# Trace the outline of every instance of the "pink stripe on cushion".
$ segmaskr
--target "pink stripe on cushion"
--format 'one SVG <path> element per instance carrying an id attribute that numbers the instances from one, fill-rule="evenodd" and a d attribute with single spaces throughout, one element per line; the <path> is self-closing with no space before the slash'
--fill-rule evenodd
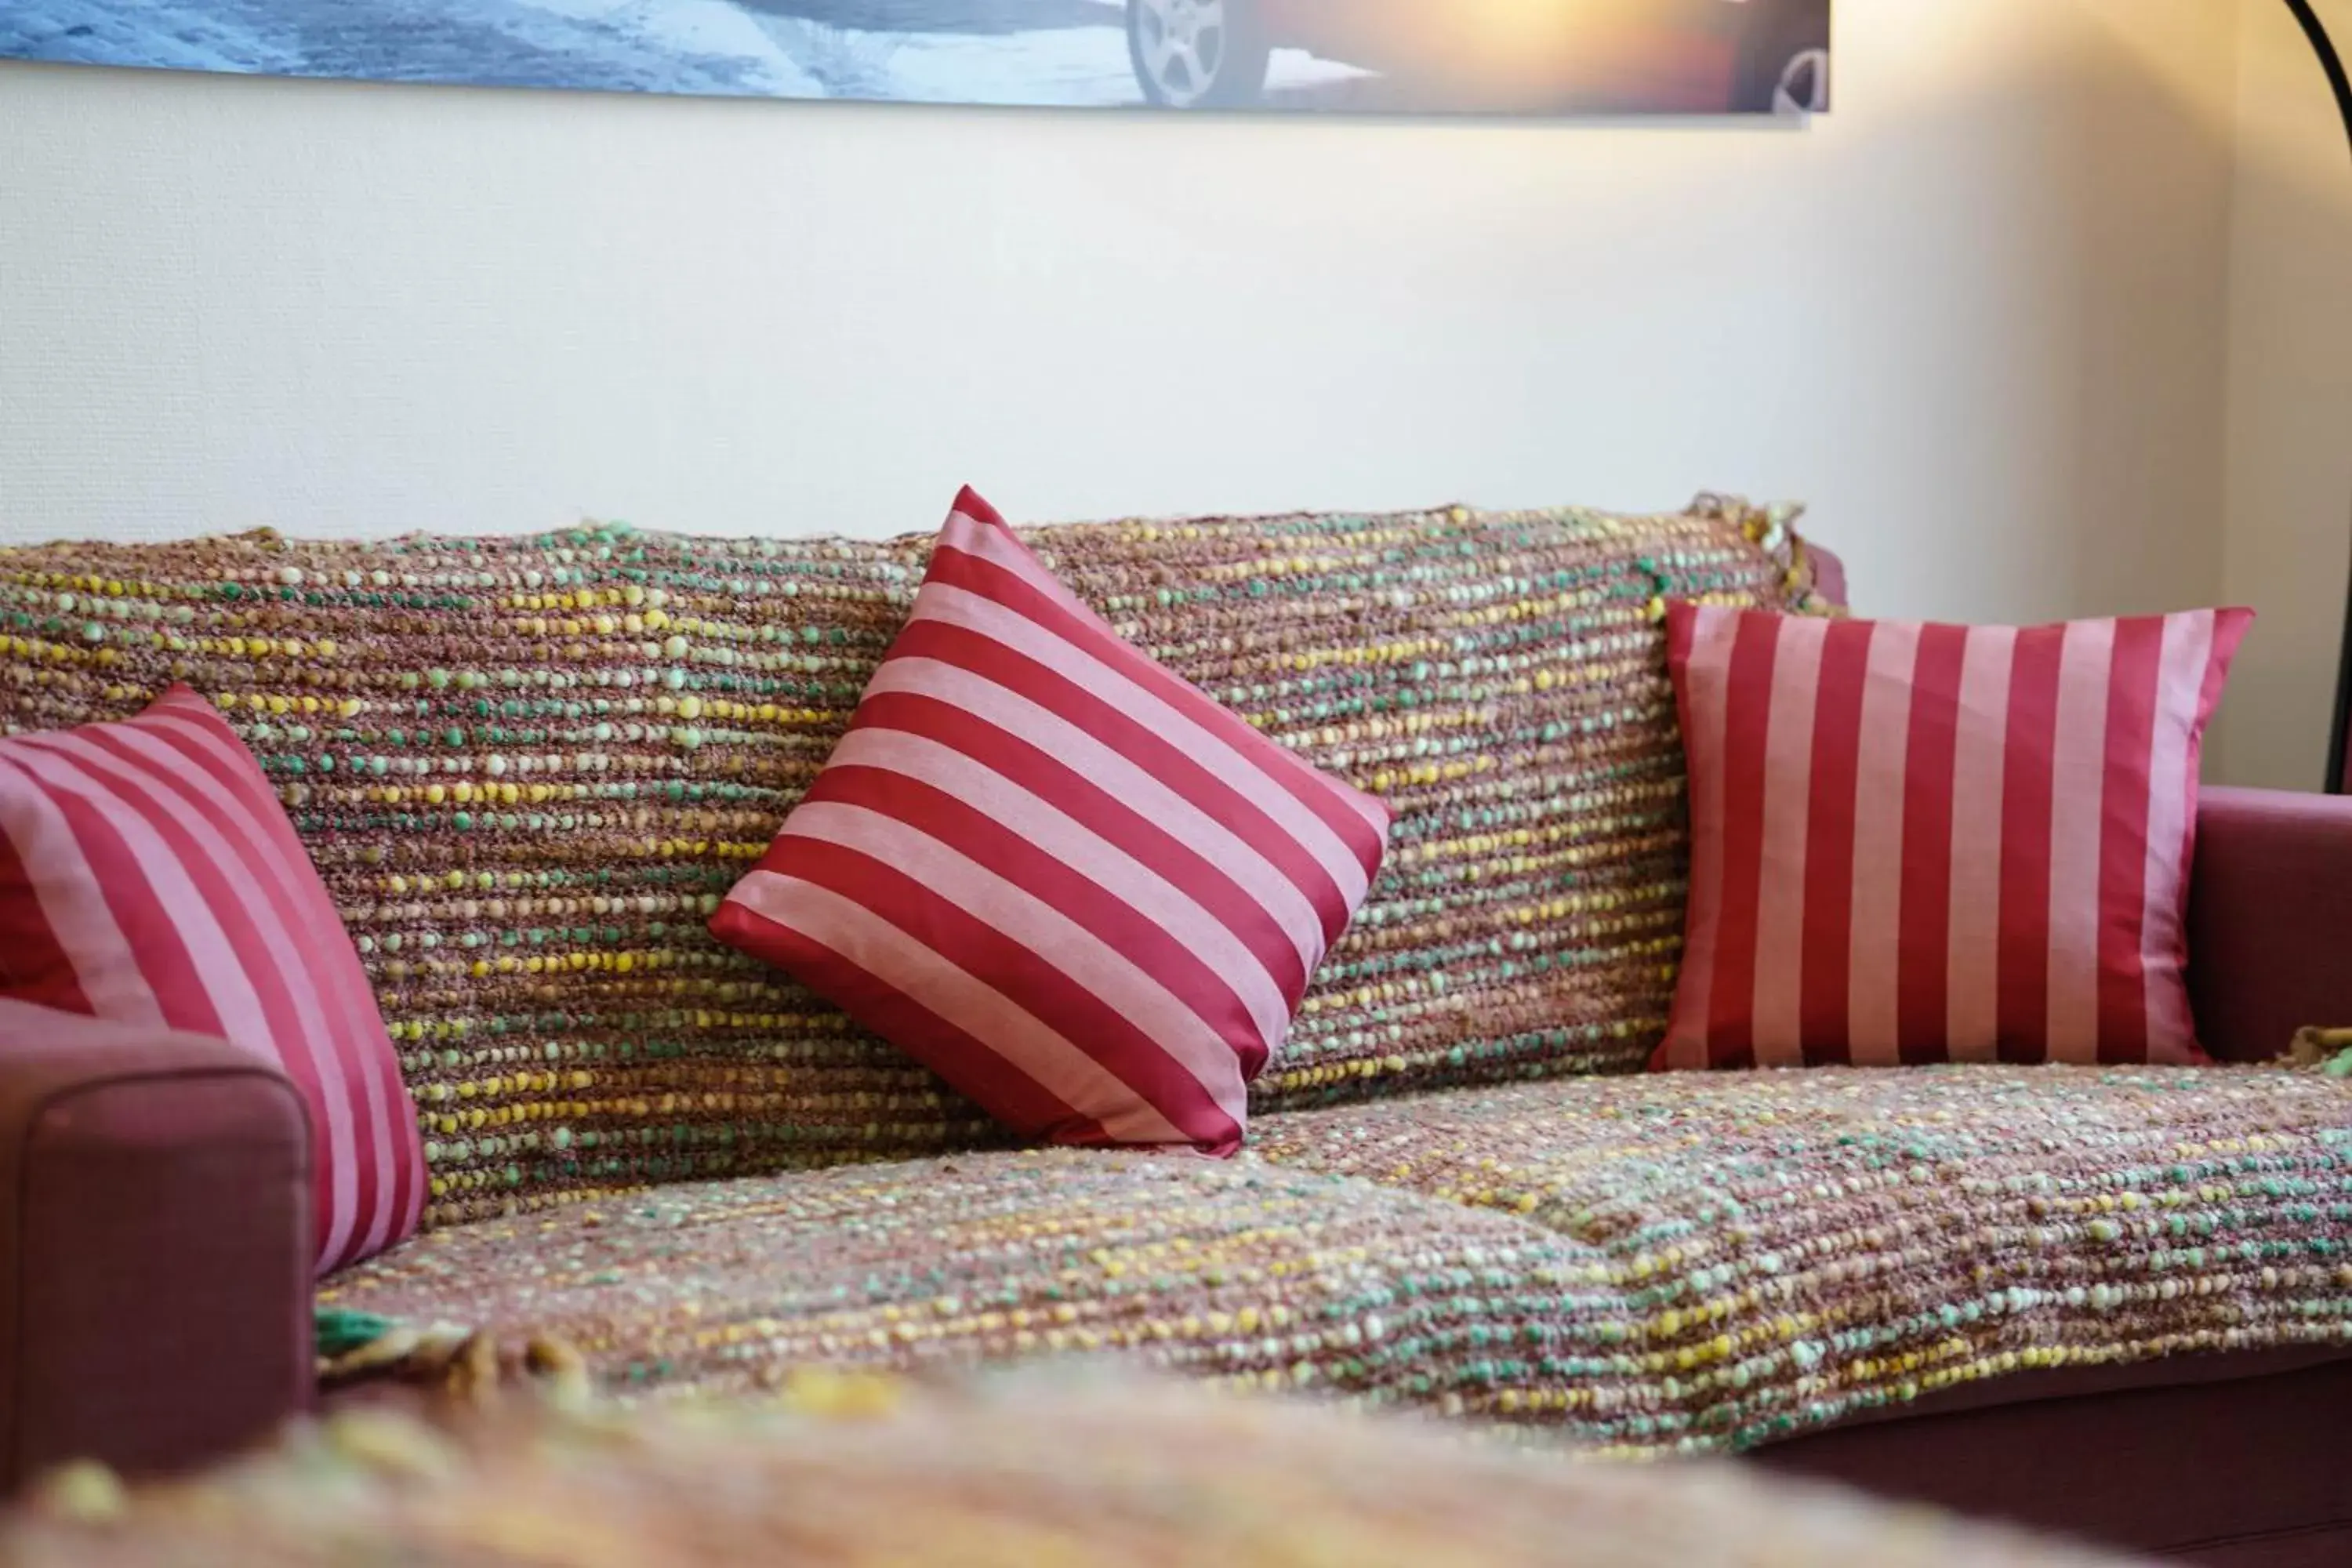
<path id="1" fill-rule="evenodd" d="M 223 1036 L 282 1067 L 306 1100 L 314 1133 L 320 1272 L 357 1260 L 414 1231 L 426 1184 L 414 1108 L 350 940 L 259 769 L 208 704 L 177 687 L 132 721 L 0 742 L 0 820 L 23 881 L 0 889 L 11 903 L 4 925 L 46 924 L 47 940 L 16 946 L 0 992 L 52 1005 L 74 994 L 97 1016 Z"/>
<path id="2" fill-rule="evenodd" d="M 183 843 L 167 843 L 168 820 L 149 817 L 87 774 L 73 760 L 50 755 L 36 735 L 14 742 L 13 757 L 78 827 L 83 843 L 105 845 L 100 853 L 126 868 L 134 865 L 146 879 L 143 916 L 159 930 L 168 931 L 184 950 L 192 984 L 175 985 L 158 994 L 166 1027 L 236 1040 L 277 1039 L 283 1029 L 292 1044 L 287 1068 L 300 1079 L 310 1050 L 293 1018 L 270 1016 L 227 922 L 246 923 L 236 889 L 221 887 L 215 868 Z M 103 882 L 110 868 L 103 858 L 93 868 Z M 199 888 L 199 877 L 214 885 Z"/>
<path id="3" fill-rule="evenodd" d="M 1693 832 L 1691 854 L 1691 914 L 1664 1053 L 1668 1065 L 1693 1068 L 1710 1065 L 1707 1050 L 1714 977 L 1721 936 L 1724 784 L 1720 769 L 1711 767 L 1689 778 Z M 1737 627 L 1727 617 L 1701 617 L 1696 606 L 1677 603 L 1668 607 L 1670 664 L 1675 671 L 1681 723 L 1693 755 L 1719 756 L 1723 749 L 1728 643 Z"/>
<path id="4" fill-rule="evenodd" d="M 2158 618 L 2137 617 L 2118 621 L 2111 658 L 2098 901 L 2096 1051 L 2101 1061 L 2129 1063 L 2147 1060 L 2148 1046 L 2147 998 L 2143 960 L 2148 819 L 2151 804 L 2151 764 L 2165 622 Z"/>
<path id="5" fill-rule="evenodd" d="M 2106 732 L 2116 626 L 2112 620 L 2070 623 L 2063 645 L 2052 767 L 2051 868 L 2047 1019 L 2043 1041 L 2063 1059 L 2095 1062 L 2097 1054 L 2101 860 L 2107 754 Z"/>
<path id="6" fill-rule="evenodd" d="M 315 1058 L 328 1106 L 352 1105 L 353 1135 L 347 1146 L 362 1231 L 349 1241 L 353 1257 L 370 1256 L 415 1231 L 422 1214 L 425 1186 L 420 1133 L 395 1060 L 372 1044 L 370 1030 L 378 1016 L 363 973 L 356 964 L 291 965 L 291 971 L 318 989 Z M 193 693 L 176 693 L 152 706 L 150 724 L 113 727 L 96 741 L 171 778 L 188 807 L 230 834 L 287 931 L 336 929 L 341 919 L 243 748 Z"/>
<path id="7" fill-rule="evenodd" d="M 2158 668 L 2157 721 L 2151 736 L 2147 841 L 2141 889 L 2143 918 L 2139 957 L 2151 1054 L 2178 1053 L 2194 1042 L 2194 1028 L 2185 1005 L 2187 993 L 2179 958 L 2185 951 L 2184 911 L 2167 900 L 2168 891 L 2184 883 L 2193 798 L 2173 781 L 2196 777 L 2197 735 L 2179 716 L 2199 711 L 2207 666 L 2213 653 L 2214 623 L 2208 616 L 2168 616 Z"/>
<path id="8" fill-rule="evenodd" d="M 1297 759 L 1230 711 L 1177 677 L 1147 660 L 1130 667 L 1122 659 L 1129 676 L 1172 701 L 1186 705 L 1199 722 L 1262 767 L 1273 781 L 1320 811 L 1334 802 L 1370 831 L 1347 833 L 1352 850 L 1378 863 L 1392 816 L 1384 803 L 1339 778 L 1299 764 Z M 978 552 L 1012 574 L 1115 647 L 1129 647 L 1108 623 L 1066 589 L 1006 525 L 1003 518 L 967 488 L 953 511 L 990 528 L 959 534 L 960 540 L 978 544 Z"/>
<path id="9" fill-rule="evenodd" d="M 1716 973 L 1707 1023 L 1711 1061 L 1719 1067 L 1754 1063 L 1754 1014 L 1759 897 L 1762 875 L 1767 726 L 1778 646 L 1777 623 L 1761 617 L 1737 622 L 1725 686 L 1726 717 L 1723 757 L 1722 882 L 1725 915 L 1717 935 Z"/>
<path id="10" fill-rule="evenodd" d="M 1759 910 L 1754 1016 L 1754 1059 L 1760 1065 L 1795 1065 L 1803 1062 L 1801 1018 L 1807 855 L 1811 805 L 1811 766 L 1815 747 L 1814 728 L 1829 622 L 1791 618 L 1780 623 L 1773 665 L 1764 764 L 1762 864 Z"/>
<path id="11" fill-rule="evenodd" d="M 2008 752 L 2008 711 L 2017 637 L 2013 628 L 1987 627 L 1969 634 L 1962 655 L 1952 775 L 1952 817 L 1945 848 L 1949 864 L 1946 999 L 1948 1053 L 1952 1060 L 1991 1061 L 1998 1058 L 2002 863 L 2000 856 L 1984 854 L 1982 847 L 2003 842 L 2002 806 Z"/>
<path id="12" fill-rule="evenodd" d="M 1855 766 L 1856 791 L 1853 805 L 1853 875 L 1848 966 L 1849 1058 L 1856 1064 L 1891 1065 L 1899 1059 L 1899 1013 L 1906 770 L 1910 748 L 1912 685 L 1920 640 L 1918 628 L 1892 622 L 1874 626 L 1865 669 Z"/>
<path id="13" fill-rule="evenodd" d="M 2189 1025 L 2181 934 L 2199 740 L 2249 614 L 2230 610 L 2026 629 L 1853 623 L 1815 632 L 1759 612 L 1678 606 L 1669 615 L 1670 666 L 1684 704 L 1693 807 L 1691 941 L 1671 1031 L 1653 1062 L 2023 1060 L 2192 1062 L 2201 1058 Z M 1794 1043 L 1781 1037 L 1790 1013 L 1785 973 L 1790 925 L 1804 930 Z M 1816 895 L 1842 877 L 1852 879 L 1848 908 Z M 1727 932 L 1701 970 L 1699 934 Z M 1744 967 L 1738 933 L 1754 932 L 1755 969 Z M 1745 858 L 1759 869 L 1759 883 L 1745 887 L 1736 872 Z M 1709 722 L 1717 689 L 1728 711 Z M 1729 874 L 1708 874 L 1718 853 Z"/>
<path id="14" fill-rule="evenodd" d="M 1065 591 L 969 490 L 948 521 L 911 616 L 827 767 L 710 922 L 718 938 L 785 968 L 1027 1135 L 1067 1142 L 1181 1143 L 1215 1155 L 1239 1147 L 1250 1079 L 1277 1050 L 1316 963 L 1345 928 L 1379 868 L 1386 810 L 1320 774 L 1155 667 Z"/>
<path id="15" fill-rule="evenodd" d="M 1204 1146 L 1237 1142 L 1240 1123 L 1165 1045 L 1120 1008 L 1117 976 L 1103 985 L 1105 965 L 1087 976 L 1062 952 L 1050 958 L 997 921 L 967 908 L 921 879 L 929 869 L 912 856 L 904 866 L 855 847 L 823 838 L 804 838 L 794 847 L 794 877 L 856 901 L 889 925 L 915 936 L 950 967 L 984 979 L 1000 994 L 1019 995 L 1022 1010 L 1059 1037 L 1080 1043 L 1089 1059 L 1118 1061 L 1121 1089 Z M 1030 1066 L 1034 1043 L 1020 1037 L 991 1037 L 989 1048 L 1004 1074 L 1016 1078 Z M 972 1096 L 992 1110 L 987 1095 L 1005 1087 L 997 1081 L 976 1086 Z M 1223 1065 L 1227 1077 L 1238 1077 L 1229 1055 Z"/>

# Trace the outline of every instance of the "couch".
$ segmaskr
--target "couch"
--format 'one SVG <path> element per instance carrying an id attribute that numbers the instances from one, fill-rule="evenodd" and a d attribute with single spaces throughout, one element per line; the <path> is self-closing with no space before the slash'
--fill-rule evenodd
<path id="1" fill-rule="evenodd" d="M 1066 1352 L 1125 1356 L 1213 1380 L 1539 1432 L 1624 1458 L 1713 1452 L 2214 1564 L 2336 1563 L 2352 1549 L 2352 1497 L 2327 1437 L 2352 1386 L 2352 1087 L 2275 1061 L 2297 1027 L 2352 1021 L 2352 805 L 2317 797 L 2208 791 L 2192 880 L 2192 989 L 2211 1068 L 1969 1067 L 1643 1075 L 1672 990 L 1683 893 L 1680 756 L 1659 620 L 1671 597 L 1835 614 L 1840 569 L 1778 512 L 1712 496 L 1676 514 L 1433 511 L 1079 525 L 1030 532 L 1042 555 L 1126 635 L 1276 737 L 1393 806 L 1391 864 L 1253 1093 L 1251 1145 L 1235 1160 L 1013 1148 L 950 1090 L 787 982 L 712 942 L 700 924 L 831 749 L 919 578 L 927 540 L 694 540 L 604 525 L 524 538 L 299 542 L 265 532 L 160 545 L 60 544 L 0 552 L 0 725 L 39 730 L 128 712 L 172 679 L 213 697 L 271 774 L 365 962 L 416 1106 L 434 1179 L 421 1237 L 313 1286 L 303 1127 L 278 1082 L 215 1042 L 58 1022 L 0 1066 L 0 1247 L 16 1288 L 0 1295 L 0 1479 L 91 1453 L 131 1469 L 184 1467 L 252 1442 L 290 1413 L 425 1383 L 481 1392 L 536 1373 L 645 1401 L 772 1387 L 809 1364 L 964 1365 Z"/>

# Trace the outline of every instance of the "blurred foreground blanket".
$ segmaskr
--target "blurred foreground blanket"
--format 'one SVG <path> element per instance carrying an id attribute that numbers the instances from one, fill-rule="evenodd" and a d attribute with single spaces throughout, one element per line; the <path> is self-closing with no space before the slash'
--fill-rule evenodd
<path id="1" fill-rule="evenodd" d="M 1065 1367 L 935 1384 L 877 1374 L 809 1373 L 773 1397 L 625 1410 L 504 1401 L 438 1418 L 394 1408 L 348 1410 L 251 1459 L 191 1481 L 124 1489 L 101 1470 L 62 1472 L 0 1526 L 0 1564 L 268 1568 L 297 1563 L 535 1568 L 646 1568 L 665 1564 L 971 1564 L 980 1568 L 1210 1564 L 1224 1568 L 1356 1568 L 1547 1563 L 1594 1568 L 2092 1568 L 2107 1560 L 1946 1518 L 1769 1479 L 1719 1460 L 1612 1466 L 1402 1418 Z"/>

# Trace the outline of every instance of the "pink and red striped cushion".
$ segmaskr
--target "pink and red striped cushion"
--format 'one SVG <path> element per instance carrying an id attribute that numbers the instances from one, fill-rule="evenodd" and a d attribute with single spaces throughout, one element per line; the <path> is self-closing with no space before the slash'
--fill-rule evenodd
<path id="1" fill-rule="evenodd" d="M 237 737 L 201 697 L 178 685 L 132 720 L 0 740 L 0 994 L 111 1020 L 222 1037 L 279 1064 L 305 1098 L 313 1131 L 320 1272 L 365 1258 L 414 1233 L 427 1184 L 415 1109 L 362 966 L 337 912 L 261 771 Z"/>
<path id="2" fill-rule="evenodd" d="M 1238 1147 L 1245 1126 L 1245 1087 L 1280 1044 L 1309 976 L 1364 898 L 1382 857 L 1389 813 L 1374 799 L 1311 768 L 1135 649 L 1064 588 L 980 498 L 966 489 L 947 521 L 908 625 L 869 685 L 849 731 L 760 863 L 734 889 L 710 924 L 719 939 L 784 969 L 936 1071 L 1017 1132 L 1070 1144 L 1187 1144 L 1217 1154 Z"/>
<path id="3" fill-rule="evenodd" d="M 1679 604 L 1669 607 L 1670 658 L 1688 755 L 1692 813 L 1692 883 L 1683 973 L 1656 1068 L 1964 1060 L 2189 1063 L 2200 1060 L 2186 994 L 2183 918 L 2203 731 L 2252 614 L 2232 609 L 2019 629 L 1811 619 Z"/>

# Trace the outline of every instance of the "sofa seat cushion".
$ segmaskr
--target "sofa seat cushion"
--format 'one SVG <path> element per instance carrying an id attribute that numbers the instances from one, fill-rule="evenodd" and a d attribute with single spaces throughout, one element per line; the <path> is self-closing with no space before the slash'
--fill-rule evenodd
<path id="1" fill-rule="evenodd" d="M 1507 1214 L 1478 1213 L 1365 1182 L 1193 1154 L 1056 1150 L 1003 1152 L 688 1184 L 441 1229 L 324 1283 L 321 1308 L 385 1317 L 428 1345 L 390 1373 L 436 1377 L 457 1332 L 501 1344 L 509 1365 L 530 1344 L 569 1346 L 602 1389 L 657 1394 L 767 1387 L 806 1364 L 959 1365 L 1060 1352 L 1123 1355 L 1248 1386 L 1336 1386 L 1375 1402 L 1443 1403 L 1465 1374 L 1472 1342 L 1523 1342 L 1529 1355 L 1584 1356 L 1586 1325 L 1611 1317 L 1595 1250 Z"/>
<path id="2" fill-rule="evenodd" d="M 2179 1352 L 2352 1346 L 2352 1087 L 2274 1068 L 2132 1069 L 1969 1068 L 1570 1079 L 1266 1118 L 1237 1161 L 1076 1150 L 990 1153 L 668 1187 L 437 1231 L 327 1281 L 321 1300 L 425 1333 L 425 1348 L 385 1372 L 438 1379 L 457 1335 L 501 1344 L 509 1362 L 536 1339 L 572 1347 L 600 1387 L 652 1395 L 767 1386 L 805 1364 L 961 1365 L 1057 1352 L 1119 1355 L 1247 1386 L 1293 1386 L 1538 1427 L 1613 1454 L 1740 1447 L 1900 1406 L 1927 1394 L 2027 1368 L 2114 1366 Z"/>
<path id="3" fill-rule="evenodd" d="M 2323 1076 L 2269 1068 L 2150 1068 L 1972 1066 L 1565 1079 L 1265 1118 L 1253 1141 L 1261 1157 L 1280 1167 L 1355 1177 L 1481 1211 L 1517 1215 L 1596 1255 L 1615 1317 L 1591 1326 L 1622 1381 L 1616 1408 L 1582 1415 L 1585 1436 L 1609 1446 L 1742 1446 L 1870 1414 L 2022 1369 L 2112 1367 L 2179 1352 L 2287 1348 L 2352 1351 L 2352 1087 Z"/>

